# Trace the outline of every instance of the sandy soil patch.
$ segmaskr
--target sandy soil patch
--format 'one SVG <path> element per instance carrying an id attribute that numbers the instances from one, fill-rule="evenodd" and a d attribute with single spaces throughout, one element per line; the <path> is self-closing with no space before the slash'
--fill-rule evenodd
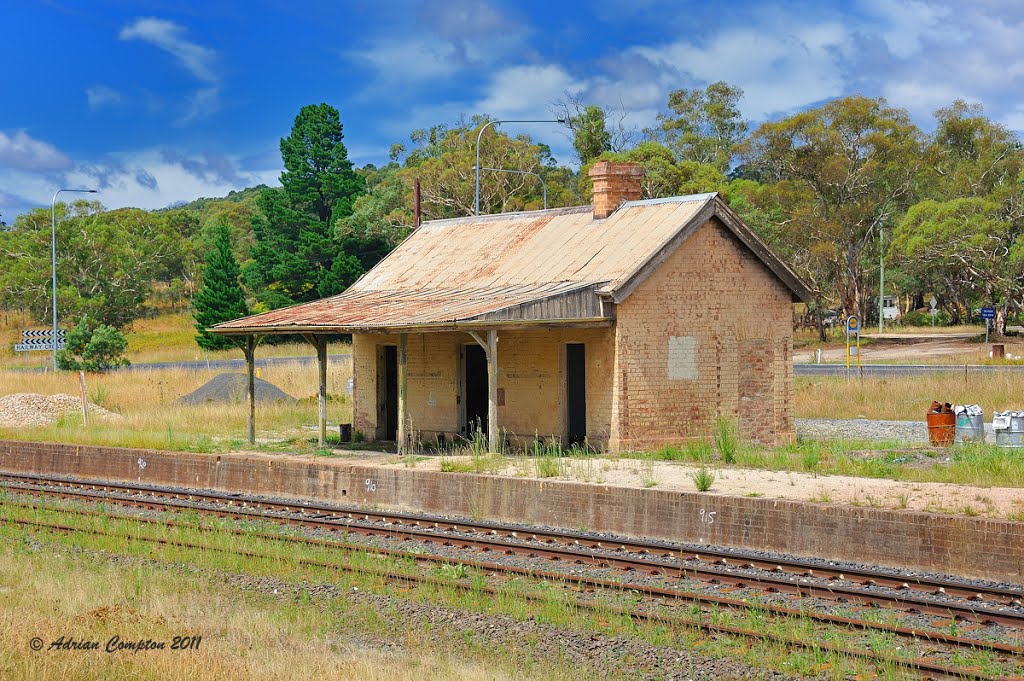
<path id="1" fill-rule="evenodd" d="M 942 483 L 927 483 L 779 471 L 771 471 L 731 468 L 712 468 L 716 480 L 706 495 L 745 496 L 896 509 L 907 509 L 956 515 L 1006 517 L 1024 513 L 1024 489 L 995 487 L 986 488 Z M 618 486 L 692 492 L 697 491 L 692 477 L 698 467 L 687 463 L 595 458 L 589 459 L 565 460 L 565 474 L 550 479 Z M 496 475 L 538 478 L 535 459 L 508 462 Z M 416 468 L 440 471 L 441 459 L 431 458 L 413 463 Z M 386 466 L 405 466 L 410 464 L 394 456 L 366 460 Z M 452 461 L 469 461 L 469 457 L 450 457 Z"/>

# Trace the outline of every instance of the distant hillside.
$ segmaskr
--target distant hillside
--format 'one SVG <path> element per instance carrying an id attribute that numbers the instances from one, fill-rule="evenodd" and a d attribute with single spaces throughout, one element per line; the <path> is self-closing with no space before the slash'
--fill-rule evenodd
<path id="1" fill-rule="evenodd" d="M 201 214 L 206 213 L 211 204 L 227 202 L 254 205 L 257 197 L 262 191 L 269 188 L 267 185 L 261 184 L 256 186 L 237 191 L 231 191 L 226 197 L 202 197 L 190 202 L 179 202 L 153 212 L 164 212 L 172 210 L 182 210 Z"/>

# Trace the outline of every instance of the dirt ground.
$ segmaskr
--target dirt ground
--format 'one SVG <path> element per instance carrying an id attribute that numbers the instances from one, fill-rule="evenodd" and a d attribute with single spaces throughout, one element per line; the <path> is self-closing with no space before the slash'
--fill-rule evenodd
<path id="1" fill-rule="evenodd" d="M 946 335 L 904 334 L 884 334 L 880 336 L 864 336 L 861 341 L 870 340 L 860 348 L 862 363 L 881 362 L 900 362 L 911 363 L 946 361 L 956 364 L 974 363 L 988 359 L 991 345 L 971 341 L 966 334 Z M 822 361 L 826 363 L 846 362 L 846 345 L 836 346 L 832 345 L 822 350 Z M 1024 343 L 1016 340 L 1003 342 L 1008 359 L 1019 359 L 1024 357 Z M 794 351 L 794 363 L 815 363 L 815 348 Z"/>
<path id="2" fill-rule="evenodd" d="M 916 510 L 947 514 L 1006 518 L 1024 513 L 1024 489 L 991 487 L 986 488 L 940 483 L 925 483 L 792 472 L 724 468 L 714 470 L 715 482 L 707 494 L 726 496 L 751 496 L 847 505 Z M 566 473 L 553 479 L 608 485 L 693 492 L 696 488 L 692 477 L 697 466 L 675 462 L 655 462 L 630 459 L 597 459 L 566 460 Z M 514 462 L 495 474 L 536 478 L 536 463 L 525 458 L 522 463 Z M 410 465 L 392 454 L 365 462 L 389 466 Z M 427 470 L 440 470 L 441 458 L 416 461 L 415 467 Z"/>

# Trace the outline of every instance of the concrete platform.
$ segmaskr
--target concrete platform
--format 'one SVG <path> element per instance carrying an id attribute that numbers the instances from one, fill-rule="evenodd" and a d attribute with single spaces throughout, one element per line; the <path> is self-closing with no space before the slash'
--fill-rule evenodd
<path id="1" fill-rule="evenodd" d="M 414 468 L 374 466 L 346 460 L 270 454 L 203 454 L 0 440 L 0 470 L 216 489 L 226 491 L 314 499 L 328 502 L 553 526 L 691 543 L 701 543 L 910 568 L 999 581 L 1021 582 L 1024 570 L 1024 523 L 994 519 L 948 516 L 913 511 L 860 507 L 854 508 L 785 500 L 707 495 L 699 493 L 420 470 Z"/>

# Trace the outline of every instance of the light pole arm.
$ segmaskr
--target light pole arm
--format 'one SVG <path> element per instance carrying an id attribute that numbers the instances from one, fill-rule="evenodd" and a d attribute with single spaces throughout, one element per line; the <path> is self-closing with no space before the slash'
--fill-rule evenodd
<path id="1" fill-rule="evenodd" d="M 55 192 L 51 201 L 51 260 L 52 282 L 52 324 L 53 370 L 57 370 L 58 323 L 57 298 L 57 269 L 56 246 L 56 230 L 55 209 L 56 201 L 60 193 L 66 192 L 85 193 L 97 193 L 96 189 L 60 189 Z"/>
<path id="2" fill-rule="evenodd" d="M 565 123 L 567 119 L 530 119 L 526 120 L 510 119 L 505 120 L 495 120 L 489 121 L 483 125 L 478 133 L 476 148 L 476 163 L 475 192 L 475 214 L 480 215 L 481 185 L 480 146 L 483 132 L 490 126 L 505 123 Z"/>
<path id="3" fill-rule="evenodd" d="M 480 148 L 482 135 L 487 128 L 500 122 L 498 121 L 489 121 L 483 125 L 478 133 L 476 148 L 476 157 L 475 198 L 475 215 L 480 215 L 481 186 Z"/>

